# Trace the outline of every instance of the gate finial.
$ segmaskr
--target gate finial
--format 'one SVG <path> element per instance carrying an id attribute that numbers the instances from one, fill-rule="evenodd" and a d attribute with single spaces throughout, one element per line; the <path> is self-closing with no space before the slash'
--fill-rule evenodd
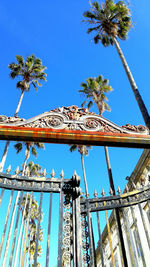
<path id="1" fill-rule="evenodd" d="M 51 178 L 54 178 L 55 177 L 55 173 L 54 169 L 52 169 L 51 176 Z"/>
<path id="2" fill-rule="evenodd" d="M 6 170 L 6 172 L 8 175 L 11 170 L 11 166 L 10 164 Z"/>
<path id="3" fill-rule="evenodd" d="M 61 170 L 60 177 L 63 178 L 64 176 L 64 172 L 65 171 Z"/>

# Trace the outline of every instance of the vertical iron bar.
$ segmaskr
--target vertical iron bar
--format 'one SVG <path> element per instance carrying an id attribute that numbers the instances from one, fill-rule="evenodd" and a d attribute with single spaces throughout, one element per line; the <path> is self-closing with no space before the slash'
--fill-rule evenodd
<path id="1" fill-rule="evenodd" d="M 46 267 L 50 266 L 49 265 L 49 259 L 50 245 L 50 238 L 51 224 L 51 220 L 52 206 L 52 193 L 50 193 L 50 199 L 49 206 L 49 210 L 48 225 L 48 231 L 47 244 L 46 259 Z"/>
<path id="2" fill-rule="evenodd" d="M 59 205 L 59 225 L 58 240 L 58 267 L 62 267 L 62 241 L 63 225 L 63 193 L 62 189 L 63 183 L 63 178 L 61 178 L 60 192 Z"/>
<path id="3" fill-rule="evenodd" d="M 26 246 L 28 233 L 29 227 L 29 223 L 31 212 L 32 205 L 33 191 L 31 191 L 30 197 L 29 208 L 27 220 L 26 229 L 24 242 L 23 251 L 22 259 L 21 263 L 21 267 L 24 267 L 25 256 L 26 250 Z"/>
<path id="4" fill-rule="evenodd" d="M 95 244 L 94 236 L 93 227 L 92 218 L 91 216 L 91 221 L 92 235 L 93 246 L 94 254 L 94 263 L 96 267 L 97 267 L 96 258 Z"/>
<path id="5" fill-rule="evenodd" d="M 101 232 L 100 225 L 99 212 L 96 212 L 97 218 L 98 233 L 99 237 L 100 251 L 102 266 L 103 267 L 104 267 L 104 257 L 103 253 L 102 240 Z"/>
<path id="6" fill-rule="evenodd" d="M 92 233 L 91 218 L 89 210 L 89 202 L 87 197 L 86 202 L 86 208 L 87 220 L 88 224 L 89 238 L 89 242 L 90 258 L 90 266 L 95 267 L 94 258 L 94 251 L 93 244 Z"/>
<path id="7" fill-rule="evenodd" d="M 73 267 L 77 267 L 77 246 L 76 248 L 77 243 L 76 234 L 77 236 L 76 227 L 76 211 L 77 213 L 76 209 L 76 205 L 75 200 L 74 198 L 72 201 L 72 218 L 73 228 L 72 232 L 73 238 Z"/>
<path id="8" fill-rule="evenodd" d="M 3 244 L 5 237 L 7 227 L 10 211 L 12 202 L 14 191 L 13 189 L 11 192 L 11 193 L 9 202 L 6 216 L 5 221 L 4 229 L 3 232 L 1 241 L 0 246 L 0 255 L 1 257 L 2 247 L 3 249 Z"/>
<path id="9" fill-rule="evenodd" d="M 41 216 L 42 210 L 41 212 L 42 208 L 42 204 L 43 196 L 43 192 L 41 192 L 40 199 L 39 211 L 37 212 L 39 212 L 38 217 L 38 224 L 36 238 L 36 245 L 34 257 L 34 267 L 37 267 L 37 263 L 38 249 L 38 244 L 39 240 L 40 228 Z"/>
<path id="10" fill-rule="evenodd" d="M 21 262 L 23 253 L 22 249 L 24 240 L 25 240 L 25 234 L 27 225 L 26 221 L 24 221 L 23 226 L 23 230 L 21 238 L 20 252 L 19 255 L 19 267 L 21 267 Z"/>
<path id="11" fill-rule="evenodd" d="M 13 209 L 11 220 L 8 234 L 7 241 L 6 243 L 4 256 L 3 261 L 2 267 L 5 267 L 6 265 L 6 263 L 8 251 L 10 240 L 10 238 L 12 230 L 14 219 L 15 214 L 17 206 L 18 199 L 20 194 L 20 192 L 17 192 L 17 194 L 15 202 Z"/>
<path id="12" fill-rule="evenodd" d="M 80 197 L 79 197 L 75 199 L 76 211 L 75 215 L 76 219 L 76 226 L 75 224 L 76 230 L 76 241 L 77 253 L 76 251 L 77 265 L 78 267 L 82 267 L 82 255 L 81 250 L 82 252 L 81 246 L 82 248 L 81 239 L 81 227 L 80 212 Z"/>
<path id="13" fill-rule="evenodd" d="M 16 262 L 17 260 L 19 247 L 20 241 L 22 230 L 23 224 L 25 213 L 26 207 L 27 205 L 28 193 L 26 195 L 25 203 L 22 216 L 20 228 L 19 235 L 17 242 L 16 252 L 15 253 L 14 266 L 16 266 Z"/>
<path id="14" fill-rule="evenodd" d="M 19 204 L 17 216 L 16 221 L 15 228 L 13 236 L 13 240 L 12 245 L 10 256 L 9 266 L 11 267 L 12 266 L 12 262 L 13 258 L 15 245 L 17 232 L 18 228 L 19 218 L 20 216 L 21 204 L 23 197 L 23 190 L 21 193 Z"/>
<path id="15" fill-rule="evenodd" d="M 117 223 L 118 229 L 120 240 L 121 247 L 122 251 L 122 253 L 124 264 L 125 267 L 128 267 L 128 265 L 126 253 L 124 241 L 123 236 L 121 225 L 121 223 L 119 213 L 119 209 L 114 209 L 115 214 Z M 112 187 L 113 193 L 115 196 L 115 189 L 113 179 L 111 167 L 109 157 L 108 148 L 106 147 L 104 147 L 106 159 L 107 166 L 109 179 L 110 185 L 111 189 Z"/>
<path id="16" fill-rule="evenodd" d="M 1 190 L 0 201 L 0 206 L 1 204 L 4 193 L 5 189 L 3 187 Z"/>

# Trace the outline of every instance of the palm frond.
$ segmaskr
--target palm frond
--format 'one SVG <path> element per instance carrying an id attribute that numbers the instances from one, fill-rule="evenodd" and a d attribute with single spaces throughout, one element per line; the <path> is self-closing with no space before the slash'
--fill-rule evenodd
<path id="1" fill-rule="evenodd" d="M 22 143 L 16 143 L 14 146 L 14 147 L 16 150 L 17 155 L 22 149 L 23 147 Z"/>

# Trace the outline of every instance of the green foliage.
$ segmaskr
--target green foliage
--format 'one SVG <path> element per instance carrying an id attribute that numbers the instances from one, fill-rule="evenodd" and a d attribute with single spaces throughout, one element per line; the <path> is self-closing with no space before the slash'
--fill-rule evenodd
<path id="1" fill-rule="evenodd" d="M 89 152 L 88 149 L 89 149 L 93 148 L 89 145 L 84 146 L 86 145 L 80 145 L 72 144 L 74 145 L 70 145 L 70 152 L 76 151 L 78 148 L 78 152 L 82 155 L 88 156 Z"/>
<path id="2" fill-rule="evenodd" d="M 96 32 L 96 34 L 93 39 L 96 44 L 100 41 L 101 41 L 104 46 L 108 46 L 109 44 L 113 45 L 113 37 L 117 38 L 117 37 L 123 40 L 127 38 L 128 31 L 131 26 L 131 20 L 129 8 L 127 6 L 124 1 L 118 1 L 116 4 L 114 0 L 105 0 L 105 2 L 100 5 L 97 1 L 90 3 L 91 6 L 90 11 L 86 11 L 83 15 L 85 19 L 84 21 L 89 23 L 89 25 L 93 25 L 87 31 L 87 33 L 90 33 L 94 31 Z"/>
<path id="3" fill-rule="evenodd" d="M 32 84 L 37 91 L 38 86 L 41 86 L 42 84 L 38 82 L 41 81 L 46 81 L 46 73 L 43 71 L 47 68 L 46 67 L 42 65 L 42 63 L 41 59 L 37 58 L 33 55 L 27 57 L 26 62 L 23 57 L 19 55 L 16 56 L 17 63 L 12 62 L 8 67 L 9 67 L 10 71 L 10 77 L 13 79 L 17 78 L 17 77 L 22 79 L 17 82 L 17 88 L 21 89 L 21 91 L 29 91 Z"/>
<path id="4" fill-rule="evenodd" d="M 14 147 L 16 150 L 16 152 L 17 154 L 22 151 L 24 145 L 27 151 L 31 151 L 31 154 L 35 156 L 36 158 L 38 154 L 37 155 L 36 147 L 39 148 L 40 148 L 44 149 L 45 147 L 43 143 L 33 142 L 19 142 L 15 144 Z"/>
<path id="5" fill-rule="evenodd" d="M 29 176 L 34 177 L 38 177 L 42 176 L 42 167 L 38 164 L 34 164 L 33 160 L 32 162 L 31 160 L 27 165 L 29 172 Z"/>
<path id="6" fill-rule="evenodd" d="M 30 151 L 33 156 L 37 157 L 38 154 L 37 153 L 36 148 L 40 148 L 44 149 L 45 147 L 43 143 L 33 142 L 19 142 L 15 144 L 14 147 L 16 150 L 16 152 L 17 154 L 21 152 L 24 146 L 25 146 L 25 159 L 23 164 L 22 165 L 22 170 L 19 172 L 22 173 L 24 175 L 27 168 L 27 160 L 28 160 L 30 156 Z M 37 169 L 35 170 L 38 171 L 37 167 L 38 166 L 40 165 L 37 165 L 36 167 L 32 167 Z M 29 165 L 28 167 L 30 167 Z M 32 171 L 33 173 L 33 170 Z"/>
<path id="7" fill-rule="evenodd" d="M 112 87 L 109 85 L 109 81 L 108 80 L 103 78 L 102 75 L 100 75 L 96 78 L 91 78 L 91 77 L 86 80 L 86 83 L 84 82 L 81 83 L 81 87 L 83 88 L 78 91 L 82 93 L 86 96 L 86 99 L 82 104 L 83 107 L 86 103 L 88 104 L 87 105 L 88 109 L 93 105 L 93 101 L 97 106 L 99 111 L 99 114 L 102 115 L 105 110 L 110 111 L 110 108 L 106 102 L 108 100 L 105 94 L 111 91 L 112 91 Z M 88 103 L 87 100 L 89 100 Z"/>
<path id="8" fill-rule="evenodd" d="M 38 202 L 32 196 L 31 212 L 29 220 L 29 232 L 28 236 L 29 242 L 27 247 L 26 248 L 26 253 L 29 253 L 29 260 L 32 261 L 34 260 L 34 256 L 36 247 L 37 227 L 39 214 L 39 209 Z M 29 210 L 29 206 L 31 195 L 29 194 L 25 194 L 21 203 L 21 208 L 22 214 L 24 209 L 25 209 L 25 215 L 24 220 L 27 221 L 28 219 Z M 43 230 L 44 229 L 40 228 L 39 235 L 39 241 L 43 242 Z M 42 252 L 42 248 L 40 243 L 38 246 L 38 258 L 41 254 Z M 27 198 L 27 202 L 26 202 L 26 198 Z M 42 221 L 42 217 L 41 215 L 41 219 Z M 25 202 L 26 204 L 25 206 Z M 40 266 L 39 264 L 38 266 Z"/>

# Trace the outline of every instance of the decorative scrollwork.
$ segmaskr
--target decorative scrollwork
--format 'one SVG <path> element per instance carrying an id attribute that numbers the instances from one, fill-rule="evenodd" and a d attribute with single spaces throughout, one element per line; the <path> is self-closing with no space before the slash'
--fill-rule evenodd
<path id="1" fill-rule="evenodd" d="M 121 127 L 124 129 L 126 129 L 131 131 L 136 132 L 143 134 L 143 133 L 147 133 L 148 131 L 147 127 L 142 125 L 134 126 L 136 125 L 133 125 L 127 124 Z"/>
<path id="2" fill-rule="evenodd" d="M 84 124 L 84 126 L 86 130 L 95 131 L 103 131 L 103 128 L 100 122 L 101 121 L 96 120 L 98 119 L 91 118 L 87 118 L 89 119 L 85 119 Z"/>
<path id="3" fill-rule="evenodd" d="M 60 107 L 50 111 L 39 115 L 31 119 L 25 120 L 21 118 L 12 117 L 8 117 L 4 115 L 0 115 L 0 124 L 5 125 L 11 126 L 15 126 L 36 128 L 65 129 L 70 130 L 91 131 L 97 132 L 116 133 L 135 134 L 149 135 L 149 130 L 145 126 L 141 125 L 136 126 L 128 124 L 124 126 L 118 126 L 110 121 L 101 116 L 89 111 L 84 108 L 80 108 L 74 105 L 67 107 Z"/>
<path id="4" fill-rule="evenodd" d="M 55 116 L 50 116 L 47 120 L 46 122 L 47 126 L 54 128 L 58 128 L 63 122 L 63 118 L 59 116 L 57 116 L 53 115 Z"/>
<path id="5" fill-rule="evenodd" d="M 62 257 L 64 265 L 66 264 L 70 264 L 71 260 L 71 239 L 72 235 L 71 228 L 72 223 L 71 212 L 71 202 L 69 197 L 67 197 L 64 202 L 63 207 L 64 205 L 64 212 L 63 217 L 64 221 L 63 232 L 64 233 L 63 240 L 63 250 Z"/>
<path id="6" fill-rule="evenodd" d="M 8 120 L 7 116 L 3 115 L 0 115 L 0 123 L 8 122 L 6 121 Z"/>
<path id="7" fill-rule="evenodd" d="M 83 256 L 84 266 L 89 266 L 90 259 L 89 250 L 89 241 L 88 226 L 86 214 L 81 214 L 81 222 L 82 238 L 82 252 Z"/>

